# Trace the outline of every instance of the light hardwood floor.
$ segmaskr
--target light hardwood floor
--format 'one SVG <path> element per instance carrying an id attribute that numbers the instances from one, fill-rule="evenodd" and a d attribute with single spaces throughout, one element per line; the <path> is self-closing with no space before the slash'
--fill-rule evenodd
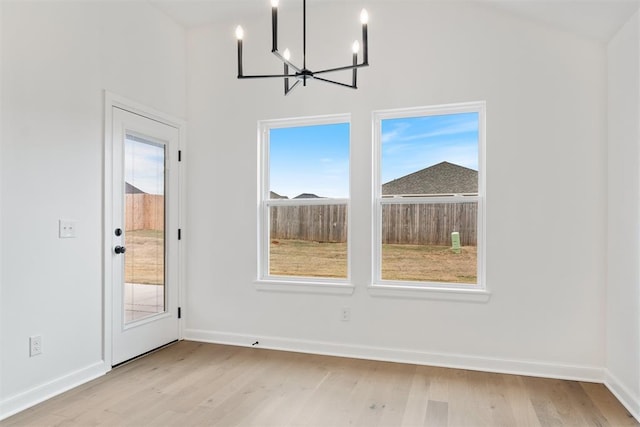
<path id="1" fill-rule="evenodd" d="M 457 426 L 635 426 L 639 425 L 603 385 L 597 384 L 412 365 L 293 353 L 183 341 L 113 370 L 105 376 L 74 389 L 0 422 L 0 426 L 88 426 L 92 425 L 121 426 Z"/>

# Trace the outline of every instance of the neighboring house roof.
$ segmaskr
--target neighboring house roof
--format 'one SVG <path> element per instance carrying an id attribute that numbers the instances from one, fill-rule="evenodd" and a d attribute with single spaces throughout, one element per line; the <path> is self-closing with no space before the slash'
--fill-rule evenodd
<path id="1" fill-rule="evenodd" d="M 308 193 L 303 193 L 299 195 L 293 198 L 296 199 L 306 199 L 319 198 L 321 197 L 314 194 Z"/>
<path id="2" fill-rule="evenodd" d="M 276 193 L 274 191 L 270 191 L 270 199 L 288 199 L 288 197 L 287 196 L 283 196 Z"/>
<path id="3" fill-rule="evenodd" d="M 391 181 L 382 185 L 382 195 L 433 194 L 453 194 L 474 193 L 478 193 L 478 171 L 447 162 L 445 161 Z"/>
<path id="4" fill-rule="evenodd" d="M 125 182 L 125 193 L 128 194 L 146 194 L 145 192 L 127 182 Z"/>

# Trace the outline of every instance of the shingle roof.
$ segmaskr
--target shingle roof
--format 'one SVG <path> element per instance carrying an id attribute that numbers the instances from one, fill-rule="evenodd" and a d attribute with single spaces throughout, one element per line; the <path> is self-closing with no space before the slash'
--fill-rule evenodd
<path id="1" fill-rule="evenodd" d="M 295 197 L 293 198 L 295 199 L 306 199 L 319 198 L 321 197 L 311 193 L 303 193 Z"/>
<path id="2" fill-rule="evenodd" d="M 286 196 L 279 195 L 279 194 L 273 191 L 270 191 L 270 199 L 288 199 L 288 197 Z"/>
<path id="3" fill-rule="evenodd" d="M 146 193 L 138 188 L 127 182 L 125 182 L 125 194 L 146 194 Z"/>
<path id="4" fill-rule="evenodd" d="M 477 193 L 478 189 L 478 171 L 444 161 L 435 165 L 426 168 L 391 181 L 382 185 L 382 195 L 427 194 L 452 194 Z"/>

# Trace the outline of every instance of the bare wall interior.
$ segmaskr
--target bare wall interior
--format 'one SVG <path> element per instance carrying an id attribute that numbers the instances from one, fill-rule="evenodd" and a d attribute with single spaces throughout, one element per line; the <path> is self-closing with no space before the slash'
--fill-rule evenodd
<path id="1" fill-rule="evenodd" d="M 640 16 L 636 13 L 609 43 L 607 47 L 608 69 L 608 237 L 607 323 L 606 340 L 607 355 L 606 364 L 608 384 L 633 412 L 637 417 L 640 413 L 640 268 L 638 260 L 640 256 L 640 37 Z"/>
<path id="2" fill-rule="evenodd" d="M 212 25 L 188 32 L 190 150 L 188 156 L 189 199 L 187 210 L 190 227 L 186 331 L 188 337 L 249 345 L 258 340 L 266 346 L 376 356 L 392 354 L 400 358 L 489 368 L 495 360 L 503 360 L 502 369 L 541 371 L 552 365 L 556 375 L 587 377 L 595 376 L 604 363 L 604 308 L 606 267 L 606 57 L 603 45 L 526 21 L 489 7 L 462 2 L 396 3 L 377 2 L 369 6 L 370 67 L 361 71 L 357 92 L 313 82 L 284 98 L 280 81 L 237 81 L 234 68 L 235 44 L 232 37 L 235 23 Z M 367 287 L 371 279 L 372 112 L 381 109 L 434 105 L 482 100 L 487 102 L 487 285 L 492 295 L 487 304 L 419 298 L 390 298 L 371 295 Z M 352 280 L 355 290 L 352 296 L 262 291 L 256 289 L 257 217 L 257 157 L 256 126 L 257 120 L 331 114 L 351 113 Z M 308 59 L 311 67 L 340 65 L 343 41 L 357 38 L 359 5 L 325 3 L 309 9 Z M 242 22 L 245 29 L 245 73 L 278 72 L 278 64 L 269 53 L 269 19 L 248 19 Z M 281 45 L 291 43 L 295 58 L 297 35 L 294 27 L 278 40 Z M 295 13 L 282 12 L 280 22 L 297 22 Z M 351 322 L 341 322 L 341 308 L 351 308 Z M 331 21 L 335 32 L 322 32 L 322 24 Z M 222 68 L 220 58 L 228 58 L 228 68 Z"/>
<path id="3" fill-rule="evenodd" d="M 607 299 L 637 295 L 637 285 L 617 284 L 612 292 L 607 290 L 607 202 L 611 200 L 607 173 L 618 164 L 610 157 L 607 166 L 607 51 L 604 45 L 522 19 L 485 5 L 460 2 L 374 2 L 370 7 L 370 67 L 360 72 L 358 92 L 315 83 L 284 98 L 280 82 L 235 80 L 234 21 L 185 31 L 150 4 L 133 2 L 0 2 L 1 81 L 0 258 L 0 417 L 102 371 L 102 231 L 103 89 L 188 120 L 186 265 L 187 293 L 183 306 L 186 337 L 248 345 L 257 340 L 272 347 L 577 378 L 601 381 L 604 367 L 619 376 L 639 368 L 619 353 L 623 340 L 638 338 L 626 320 L 639 318 L 637 305 L 607 326 Z M 372 112 L 376 110 L 486 100 L 487 104 L 487 227 L 486 276 L 491 298 L 482 303 L 431 298 L 374 296 L 367 288 L 371 280 Z M 353 295 L 263 291 L 257 288 L 257 120 L 351 112 L 351 190 Z M 328 2 L 310 8 L 309 60 L 313 66 L 337 66 L 349 58 L 349 41 L 358 37 L 359 4 Z M 246 17 L 246 72 L 280 71 L 268 52 L 269 19 Z M 283 36 L 294 44 L 299 39 L 296 10 L 281 13 Z M 57 239 L 57 219 L 78 220 L 77 239 Z M 28 358 L 28 336 L 42 334 L 44 355 Z M 342 307 L 351 308 L 351 321 L 341 322 Z M 336 31 L 322 31 L 328 21 Z M 629 381 L 632 398 L 638 388 Z"/>
<path id="4" fill-rule="evenodd" d="M 1 232 L 2 236 L 0 382 L 0 417 L 106 370 L 102 363 L 103 341 L 102 218 L 103 182 L 104 91 L 108 90 L 178 117 L 186 117 L 186 69 L 185 30 L 155 8 L 143 2 L 1 2 L 2 76 L 2 152 L 1 177 L 2 213 Z M 77 221 L 77 238 L 58 239 L 59 219 Z M 42 355 L 29 358 L 29 336 L 42 335 Z"/>

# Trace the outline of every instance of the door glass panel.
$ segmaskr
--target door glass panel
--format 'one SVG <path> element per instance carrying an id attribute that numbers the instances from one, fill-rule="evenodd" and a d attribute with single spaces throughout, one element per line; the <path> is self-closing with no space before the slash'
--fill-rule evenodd
<path id="1" fill-rule="evenodd" d="M 166 308 L 165 279 L 165 145 L 139 136 L 127 134 L 124 150 L 125 198 L 125 261 L 124 306 L 125 324 L 164 312 Z"/>

